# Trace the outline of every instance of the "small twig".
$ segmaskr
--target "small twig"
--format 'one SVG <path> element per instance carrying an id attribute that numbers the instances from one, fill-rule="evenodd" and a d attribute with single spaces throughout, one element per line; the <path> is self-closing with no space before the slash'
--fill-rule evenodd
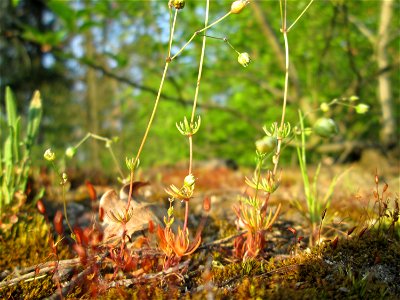
<path id="1" fill-rule="evenodd" d="M 123 286 L 127 287 L 133 284 L 135 284 L 144 281 L 151 280 L 167 275 L 171 274 L 187 267 L 189 266 L 190 260 L 187 260 L 182 263 L 168 269 L 167 270 L 156 273 L 150 274 L 144 274 L 143 276 L 136 278 L 128 279 L 124 279 L 116 281 L 111 282 L 108 286 L 108 288 L 110 288 L 118 286 Z"/>
<path id="2" fill-rule="evenodd" d="M 53 300 L 59 299 L 66 296 L 67 296 L 70 291 L 82 280 L 91 272 L 92 272 L 95 266 L 100 266 L 103 261 L 109 254 L 109 253 L 108 249 L 98 260 L 95 264 L 92 264 L 77 275 L 77 277 L 70 281 L 67 285 L 63 287 L 61 291 L 61 295 L 60 295 L 58 290 L 54 293 L 48 298 L 46 299 Z"/>
<path id="3" fill-rule="evenodd" d="M 228 237 L 205 244 L 199 247 L 198 249 L 205 249 L 211 247 L 218 246 L 222 244 L 224 244 L 248 232 L 246 231 L 248 230 L 243 230 L 236 234 Z"/>
<path id="4" fill-rule="evenodd" d="M 37 279 L 38 275 L 47 273 L 51 272 L 55 269 L 62 270 L 67 269 L 78 264 L 79 262 L 79 257 L 74 259 L 69 259 L 57 262 L 58 261 L 54 261 L 48 262 L 44 264 L 36 271 L 39 265 L 27 267 L 20 270 L 15 270 L 20 274 L 24 274 L 19 276 L 18 276 L 6 281 L 0 282 L 0 288 L 13 285 L 25 280 Z"/>

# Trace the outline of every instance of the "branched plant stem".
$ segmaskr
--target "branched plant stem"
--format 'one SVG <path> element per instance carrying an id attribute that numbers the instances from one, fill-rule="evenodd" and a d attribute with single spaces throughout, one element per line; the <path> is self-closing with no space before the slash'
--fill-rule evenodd
<path id="1" fill-rule="evenodd" d="M 309 4 L 308 4 L 302 12 L 296 19 L 292 24 L 287 30 L 288 33 L 292 28 L 300 19 L 308 9 L 310 7 L 314 0 L 310 0 Z"/>
<path id="2" fill-rule="evenodd" d="M 174 56 L 171 57 L 171 61 L 175 59 L 192 41 L 198 34 L 205 31 L 211 27 L 215 25 L 223 20 L 231 14 L 231 12 L 228 12 L 223 16 L 212 23 L 197 31 L 193 33 L 193 34 L 191 37 Z"/>
<path id="3" fill-rule="evenodd" d="M 281 31 L 283 35 L 285 48 L 285 77 L 284 92 L 284 96 L 282 110 L 282 116 L 280 124 L 280 130 L 282 130 L 284 125 L 286 111 L 288 91 L 289 77 L 289 47 L 288 38 L 287 34 L 300 19 L 304 14 L 310 6 L 314 0 L 310 0 L 309 4 L 306 7 L 289 28 L 287 28 L 287 0 L 282 0 L 280 0 L 281 20 L 282 26 Z M 274 164 L 273 176 L 275 176 L 278 168 L 280 155 L 281 153 L 282 137 L 278 136 L 277 142 L 277 146 L 275 155 Z M 284 1 L 283 5 L 282 1 Z"/>
<path id="4" fill-rule="evenodd" d="M 54 161 L 51 161 L 51 165 L 55 172 L 59 175 L 60 179 L 60 183 L 62 187 L 62 194 L 63 208 L 66 221 L 71 233 L 71 237 L 75 238 L 74 237 L 74 233 L 71 226 L 69 221 L 68 218 L 66 204 L 66 197 L 65 182 L 62 173 L 59 173 L 55 164 Z"/>
<path id="5" fill-rule="evenodd" d="M 204 59 L 206 44 L 206 35 L 203 36 L 202 46 L 199 64 L 198 75 L 195 92 L 194 99 L 191 116 L 190 123 L 193 124 L 195 116 L 196 109 L 198 98 L 203 67 Z M 188 175 L 192 174 L 193 162 L 193 135 L 188 135 L 189 143 L 189 166 Z M 187 223 L 189 212 L 189 201 L 185 201 L 185 217 L 183 231 L 185 231 L 187 227 Z M 209 0 L 207 0 L 206 7 L 204 25 L 206 29 L 208 24 L 209 8 Z M 204 28 L 204 33 L 206 30 Z"/>
<path id="6" fill-rule="evenodd" d="M 121 179 L 124 179 L 125 177 L 124 173 L 123 173 L 119 163 L 112 148 L 112 146 L 113 140 L 112 140 L 108 138 L 97 135 L 90 132 L 88 132 L 85 137 L 74 146 L 74 148 L 78 148 L 85 142 L 90 138 L 94 138 L 93 139 L 105 142 L 106 146 L 106 147 L 109 151 L 115 165 L 116 165 L 117 169 L 118 172 L 121 177 Z"/>
<path id="7" fill-rule="evenodd" d="M 179 10 L 175 10 L 175 12 L 170 32 L 168 51 L 168 56 L 165 65 L 160 84 L 155 102 L 152 113 L 150 118 L 145 132 L 143 137 L 137 154 L 134 160 L 133 167 L 131 170 L 130 179 L 130 187 L 129 192 L 128 203 L 126 209 L 126 214 L 129 208 L 132 194 L 133 190 L 133 185 L 135 168 L 138 162 L 150 129 L 156 113 L 160 98 L 162 89 L 164 84 L 169 65 L 171 61 L 170 55 L 176 22 L 178 11 Z"/>

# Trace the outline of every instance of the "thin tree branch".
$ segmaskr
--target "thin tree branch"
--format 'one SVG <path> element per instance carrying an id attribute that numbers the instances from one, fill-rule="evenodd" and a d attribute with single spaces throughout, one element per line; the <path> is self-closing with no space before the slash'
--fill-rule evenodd
<path id="1" fill-rule="evenodd" d="M 111 71 L 107 70 L 105 67 L 85 58 L 79 58 L 71 57 L 72 59 L 76 59 L 81 63 L 100 72 L 104 75 L 108 77 L 112 78 L 120 82 L 139 89 L 154 95 L 157 95 L 157 90 L 147 86 L 138 83 L 126 77 L 116 74 Z M 260 125 L 245 114 L 237 110 L 228 107 L 215 104 L 208 104 L 205 103 L 196 105 L 199 109 L 212 110 L 217 110 L 225 112 L 245 122 L 254 128 L 258 129 Z M 177 97 L 162 93 L 160 97 L 167 101 L 179 103 L 185 106 L 192 106 L 193 102 L 185 99 L 180 96 Z M 179 84 L 176 81 L 173 83 L 175 87 Z"/>
<path id="2" fill-rule="evenodd" d="M 376 37 L 373 33 L 366 25 L 361 22 L 354 16 L 350 14 L 347 15 L 348 19 L 369 41 L 372 45 L 375 45 L 376 41 Z"/>

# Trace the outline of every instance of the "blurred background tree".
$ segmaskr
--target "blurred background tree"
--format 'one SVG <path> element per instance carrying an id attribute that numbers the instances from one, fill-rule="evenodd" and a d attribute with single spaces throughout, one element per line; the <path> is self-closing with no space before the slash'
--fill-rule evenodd
<path id="1" fill-rule="evenodd" d="M 5 0 L 0 2 L 1 36 L 1 94 L 2 106 L 5 86 L 10 85 L 20 99 L 19 108 L 21 112 L 27 111 L 27 102 L 34 89 L 40 89 L 43 96 L 44 116 L 40 142 L 44 149 L 50 146 L 59 151 L 76 142 L 88 132 L 110 137 L 116 136 L 120 138 L 115 150 L 122 161 L 136 152 L 152 109 L 166 55 L 169 30 L 168 1 L 109 1 Z M 355 95 L 371 107 L 366 115 L 357 115 L 353 108 L 336 107 L 325 114 L 333 117 L 339 125 L 340 134 L 331 140 L 311 141 L 310 150 L 319 158 L 321 152 L 341 161 L 345 161 L 367 147 L 379 147 L 386 150 L 398 145 L 399 127 L 396 121 L 399 117 L 399 3 L 395 1 L 351 1 L 333 0 L 315 2 L 290 34 L 291 69 L 287 120 L 297 125 L 297 110 L 310 111 L 317 109 L 321 103 L 337 98 Z M 253 63 L 245 69 L 237 63 L 237 55 L 223 40 L 208 38 L 198 113 L 202 116 L 202 127 L 195 139 L 195 159 L 221 158 L 234 160 L 243 165 L 253 164 L 254 141 L 263 136 L 262 126 L 280 119 L 284 79 L 284 61 L 283 42 L 279 33 L 279 1 L 254 1 L 239 15 L 232 16 L 208 31 L 207 35 L 219 38 L 227 37 L 238 51 L 250 53 Z M 177 131 L 175 125 L 184 115 L 189 116 L 195 87 L 201 39 L 197 38 L 171 65 L 158 112 L 141 160 L 142 165 L 168 164 L 185 159 L 187 155 L 186 141 Z M 193 33 L 202 27 L 205 1 L 187 1 L 186 6 L 178 15 L 178 21 L 172 52 L 176 52 Z M 78 155 L 79 165 L 111 167 L 111 161 L 107 151 L 100 151 L 98 142 L 91 142 Z M 231 1 L 211 1 L 210 20 L 215 20 L 229 10 Z M 288 20 L 293 20 L 309 1 L 288 1 Z M 323 113 L 310 114 L 310 123 Z M 287 159 L 291 157 L 291 151 L 286 151 Z"/>

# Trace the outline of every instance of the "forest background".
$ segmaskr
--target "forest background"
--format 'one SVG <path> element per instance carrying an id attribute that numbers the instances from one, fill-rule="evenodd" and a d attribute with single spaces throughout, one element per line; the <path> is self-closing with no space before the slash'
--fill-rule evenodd
<path id="1" fill-rule="evenodd" d="M 90 132 L 111 138 L 119 137 L 114 149 L 119 160 L 123 163 L 126 156 L 135 155 L 152 110 L 166 57 L 169 29 L 168 1 L 105 1 L 5 0 L 0 2 L 1 38 L 0 43 L 1 127 L 5 129 L 4 106 L 5 87 L 10 86 L 17 96 L 19 113 L 26 116 L 33 90 L 41 90 L 44 111 L 39 138 L 40 147 L 35 148 L 34 163 L 39 163 L 44 151 L 50 147 L 57 153 L 62 154 L 68 146 L 73 145 Z M 357 159 L 363 149 L 373 146 L 385 151 L 399 145 L 399 15 L 400 1 L 389 1 L 328 0 L 315 2 L 307 12 L 307 21 L 299 22 L 290 36 L 291 46 L 290 51 L 291 67 L 287 114 L 287 122 L 298 124 L 298 109 L 304 113 L 316 111 L 307 117 L 308 126 L 322 115 L 333 118 L 338 125 L 339 135 L 323 141 L 311 137 L 308 150 L 316 161 L 323 155 L 340 162 Z M 284 47 L 279 31 L 280 25 L 279 1 L 252 1 L 250 7 L 237 16 L 228 18 L 209 30 L 198 109 L 203 124 L 196 136 L 194 146 L 195 160 L 206 160 L 211 158 L 230 159 L 243 166 L 254 165 L 254 142 L 265 135 L 261 126 L 280 119 L 285 62 Z M 156 118 L 141 158 L 141 166 L 163 165 L 183 161 L 187 156 L 187 146 L 174 124 L 190 114 L 197 74 L 201 37 L 197 37 L 171 66 L 167 76 Z M 178 51 L 195 31 L 203 28 L 204 1 L 187 1 L 185 9 L 180 12 L 172 52 Z M 68 162 L 69 166 L 110 169 L 114 168 L 111 157 L 99 141 L 91 141 L 80 148 L 76 159 Z M 325 113 L 318 111 L 321 103 L 355 95 L 371 109 L 361 116 L 351 107 L 338 106 Z M 210 20 L 216 20 L 228 10 L 232 1 L 212 1 L 210 5 Z M 237 62 L 237 55 L 223 40 L 224 36 L 239 52 L 249 52 L 253 62 L 245 69 Z M 309 1 L 288 1 L 288 19 L 293 20 Z M 284 163 L 296 162 L 295 148 L 288 147 L 284 152 Z"/>

